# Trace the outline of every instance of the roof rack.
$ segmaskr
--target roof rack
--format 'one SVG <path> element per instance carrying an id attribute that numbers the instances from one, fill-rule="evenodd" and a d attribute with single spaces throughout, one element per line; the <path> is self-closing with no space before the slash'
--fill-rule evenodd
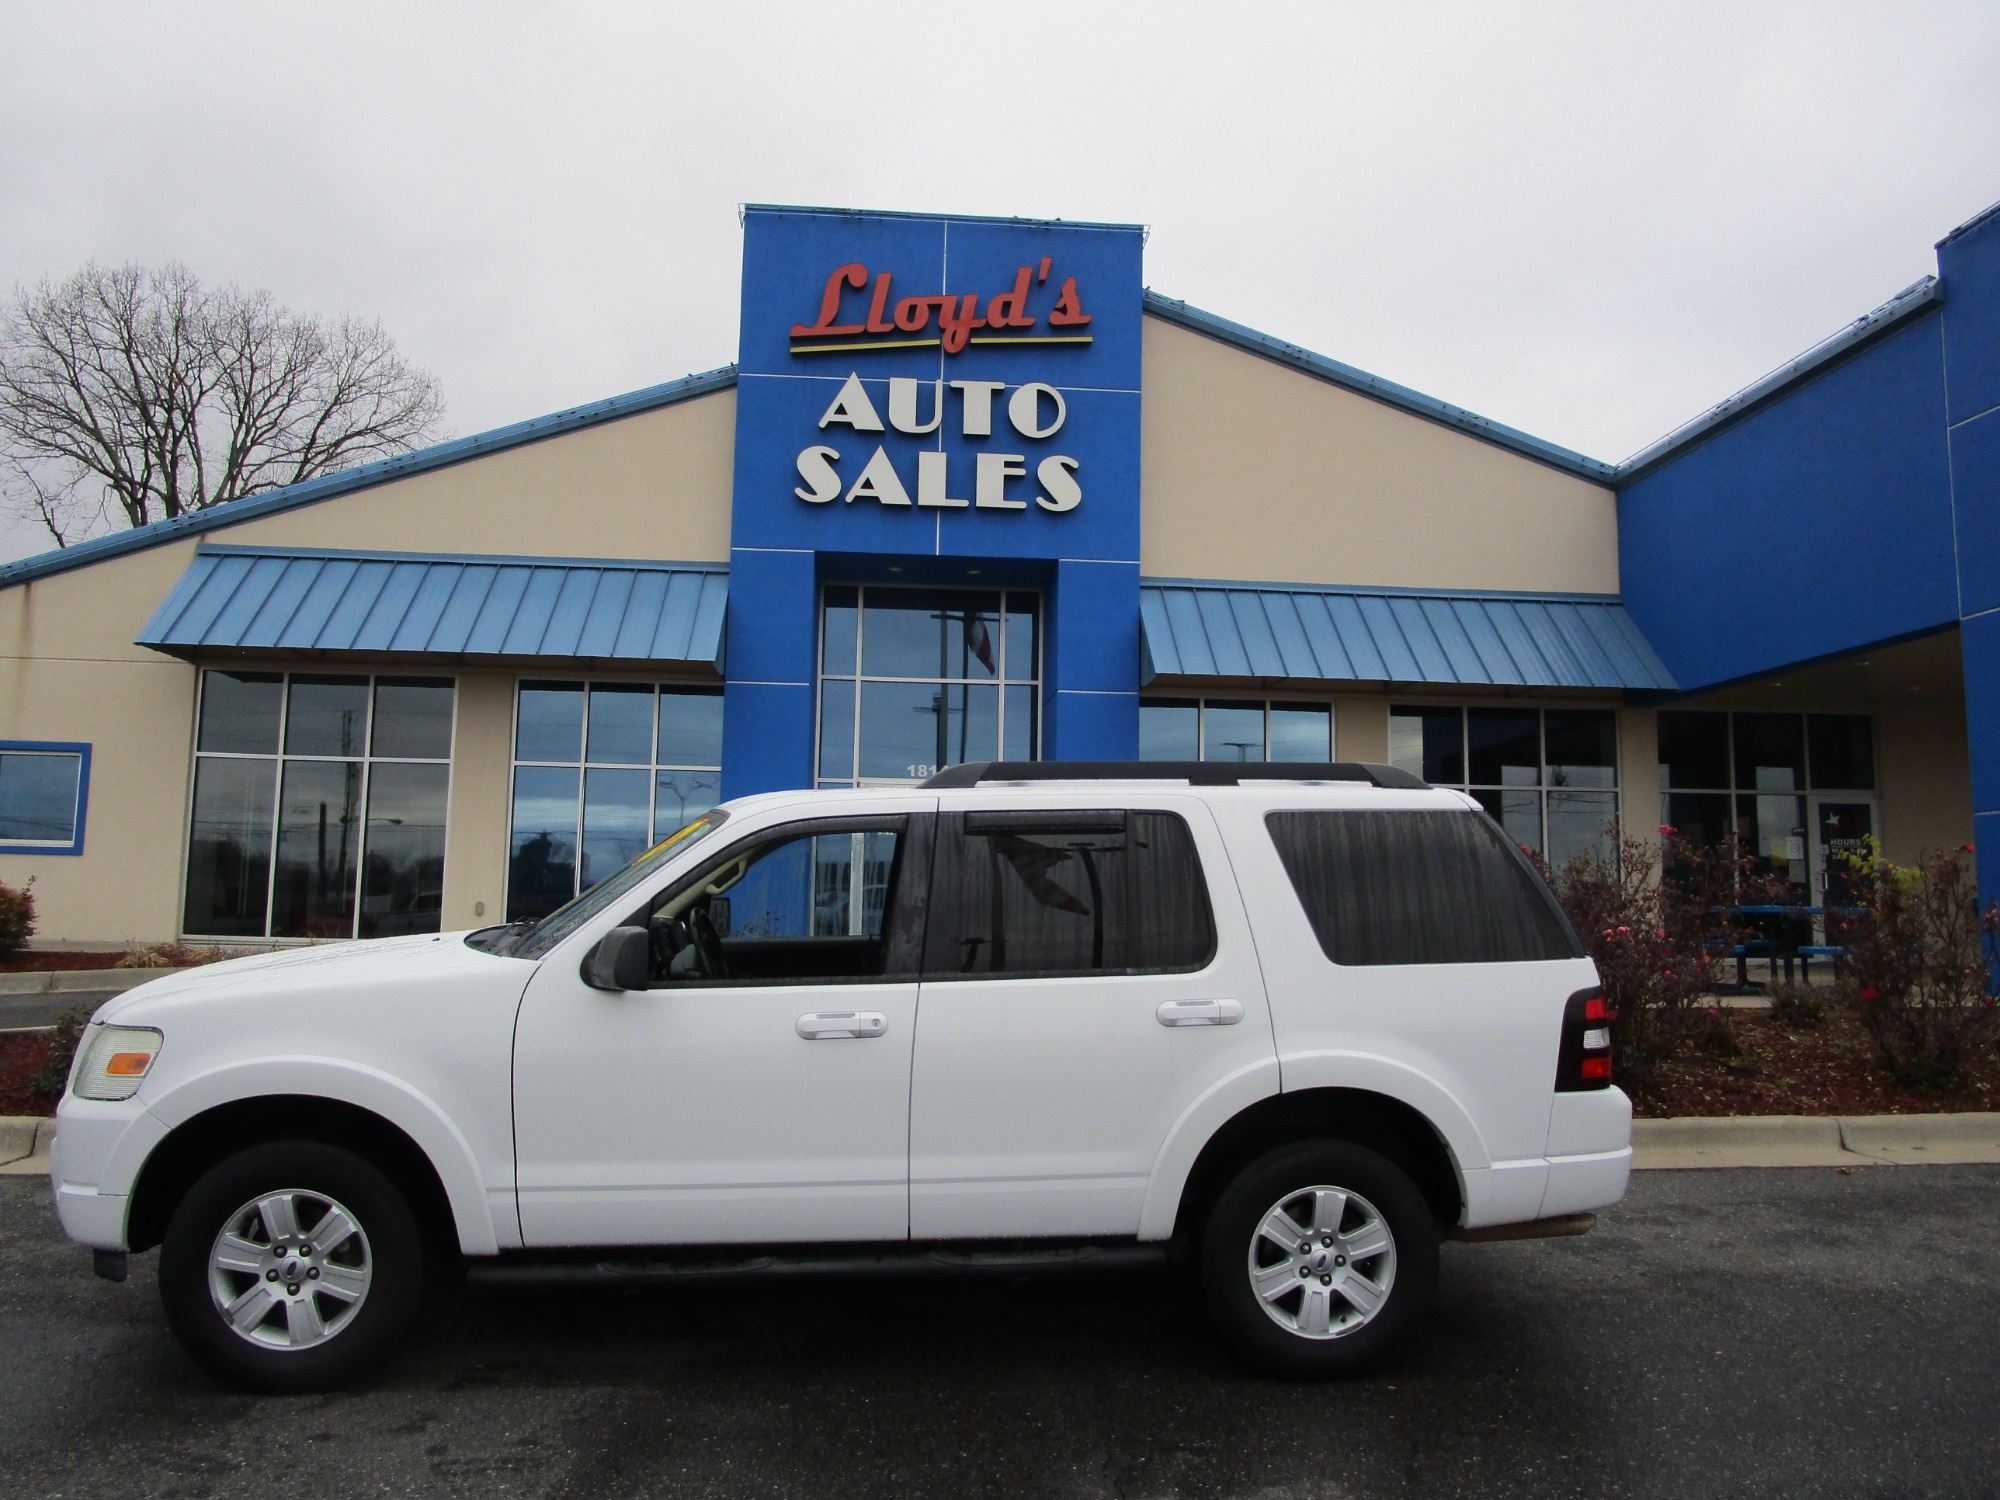
<path id="1" fill-rule="evenodd" d="M 926 789 L 966 788 L 986 783 L 1097 780 L 1184 781 L 1193 786 L 1229 786 L 1251 781 L 1354 782 L 1392 789 L 1428 789 L 1429 784 L 1406 770 L 1383 764 L 1352 762 L 1237 763 L 1227 762 L 1105 761 L 1001 761 L 952 765 L 919 784 Z"/>

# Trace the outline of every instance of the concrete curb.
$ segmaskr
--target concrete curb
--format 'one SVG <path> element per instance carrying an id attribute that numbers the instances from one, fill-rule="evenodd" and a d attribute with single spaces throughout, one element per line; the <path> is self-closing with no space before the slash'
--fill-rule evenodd
<path id="1" fill-rule="evenodd" d="M 0 1116 L 0 1175 L 49 1175 L 49 1151 L 55 1137 L 55 1119 L 43 1117 L 18 1117 Z"/>
<path id="2" fill-rule="evenodd" d="M 2000 1112 L 1839 1117 L 1778 1116 L 1690 1117 L 1633 1121 L 1634 1170 L 1734 1167 L 1846 1167 L 1883 1164 L 1950 1164 L 2000 1162 Z"/>
<path id="3" fill-rule="evenodd" d="M 154 979 L 185 971 L 183 968 L 150 968 L 34 971 L 0 974 L 0 994 L 83 992 L 109 993 L 125 991 Z"/>

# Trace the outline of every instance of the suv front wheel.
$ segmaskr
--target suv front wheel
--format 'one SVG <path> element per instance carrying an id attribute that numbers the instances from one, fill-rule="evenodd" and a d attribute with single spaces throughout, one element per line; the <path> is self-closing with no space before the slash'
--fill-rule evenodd
<path id="1" fill-rule="evenodd" d="M 196 1182 L 175 1209 L 162 1242 L 158 1279 L 166 1317 L 183 1345 L 214 1374 L 237 1385 L 274 1393 L 324 1390 L 346 1383 L 373 1367 L 399 1342 L 414 1318 L 422 1293 L 423 1258 L 420 1234 L 407 1202 L 390 1178 L 359 1155 L 314 1141 L 286 1141 L 254 1146 L 218 1163 Z"/>
<path id="2" fill-rule="evenodd" d="M 1243 1167 L 1217 1200 L 1203 1235 L 1201 1266 L 1208 1306 L 1222 1336 L 1246 1359 L 1272 1373 L 1324 1378 L 1358 1373 L 1381 1357 L 1429 1302 L 1437 1280 L 1439 1233 L 1428 1206 L 1406 1173 L 1375 1151 L 1338 1141 L 1312 1141 L 1279 1148 Z"/>

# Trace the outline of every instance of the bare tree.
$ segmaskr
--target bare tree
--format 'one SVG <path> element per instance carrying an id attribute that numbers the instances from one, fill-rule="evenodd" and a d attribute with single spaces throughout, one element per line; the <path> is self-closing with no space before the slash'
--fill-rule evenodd
<path id="1" fill-rule="evenodd" d="M 0 322 L 0 494 L 13 509 L 41 520 L 61 547 L 122 516 L 126 525 L 141 526 L 419 446 L 438 435 L 443 407 L 438 381 L 406 359 L 377 321 L 294 314 L 261 292 L 205 287 L 186 266 L 173 262 L 161 268 L 88 266 L 65 280 L 20 291 Z"/>

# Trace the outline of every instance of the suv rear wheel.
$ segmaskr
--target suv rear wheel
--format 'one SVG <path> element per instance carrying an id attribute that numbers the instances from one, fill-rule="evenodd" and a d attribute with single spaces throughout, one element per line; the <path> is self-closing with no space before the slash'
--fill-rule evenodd
<path id="1" fill-rule="evenodd" d="M 1401 1169 L 1375 1151 L 1333 1140 L 1284 1146 L 1246 1165 L 1223 1191 L 1209 1217 L 1202 1243 L 1202 1275 L 1208 1306 L 1221 1334 L 1246 1360 L 1275 1374 L 1322 1377 L 1357 1374 L 1380 1358 L 1428 1303 L 1437 1282 L 1438 1229 L 1420 1192 Z"/>
<path id="2" fill-rule="evenodd" d="M 272 1393 L 324 1390 L 349 1382 L 378 1364 L 404 1336 L 422 1299 L 422 1241 L 409 1205 L 389 1177 L 359 1155 L 316 1142 L 290 1141 L 257 1145 L 219 1163 L 198 1180 L 175 1209 L 162 1242 L 158 1281 L 168 1322 L 189 1352 L 216 1375 L 235 1384 Z"/>

